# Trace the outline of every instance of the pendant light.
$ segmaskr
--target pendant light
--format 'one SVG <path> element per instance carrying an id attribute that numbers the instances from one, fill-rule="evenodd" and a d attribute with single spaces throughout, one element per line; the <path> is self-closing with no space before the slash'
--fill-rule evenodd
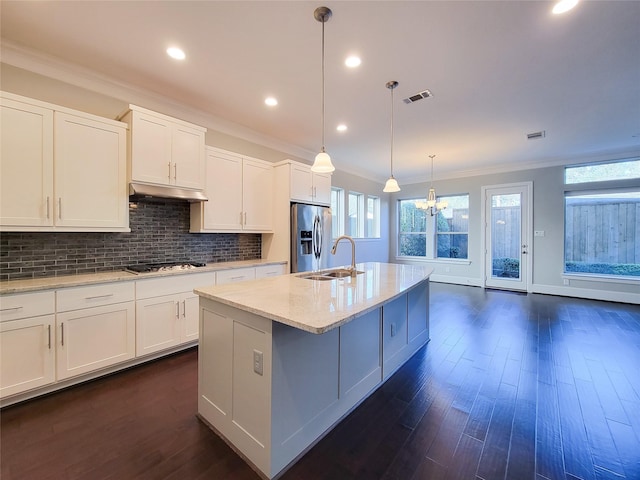
<path id="1" fill-rule="evenodd" d="M 394 178 L 393 173 L 393 91 L 398 85 L 398 81 L 390 81 L 386 83 L 386 87 L 391 91 L 391 139 L 390 162 L 391 170 L 389 179 L 386 182 L 382 192 L 388 193 L 397 192 L 401 190 L 396 179 Z"/>
<path id="2" fill-rule="evenodd" d="M 325 77 L 325 72 L 324 59 L 325 55 L 324 24 L 329 20 L 332 15 L 332 11 L 327 7 L 318 7 L 314 12 L 314 18 L 318 21 L 322 23 L 322 146 L 320 152 L 316 155 L 315 160 L 311 168 L 312 172 L 325 173 L 329 173 L 335 170 L 330 157 L 325 150 Z"/>

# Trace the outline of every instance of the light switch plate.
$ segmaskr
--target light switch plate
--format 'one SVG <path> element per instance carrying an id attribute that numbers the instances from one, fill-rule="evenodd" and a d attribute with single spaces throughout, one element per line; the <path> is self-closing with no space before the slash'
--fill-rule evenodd
<path id="1" fill-rule="evenodd" d="M 262 376 L 263 374 L 263 353 L 257 350 L 253 350 L 253 362 L 254 368 L 253 368 L 255 373 Z"/>
<path id="2" fill-rule="evenodd" d="M 534 231 L 534 236 L 539 237 L 544 237 L 545 235 L 545 231 L 543 230 L 538 230 Z"/>

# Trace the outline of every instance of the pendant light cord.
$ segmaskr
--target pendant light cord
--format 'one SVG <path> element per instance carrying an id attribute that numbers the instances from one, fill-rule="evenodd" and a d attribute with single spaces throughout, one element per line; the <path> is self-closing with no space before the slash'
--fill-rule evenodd
<path id="1" fill-rule="evenodd" d="M 325 25 L 326 19 L 323 18 L 322 23 L 322 66 L 321 70 L 322 72 L 322 147 L 321 151 L 325 153 Z"/>
<path id="2" fill-rule="evenodd" d="M 393 108 L 393 101 L 394 93 L 393 95 L 394 89 L 396 87 L 392 87 L 391 89 L 390 87 L 391 93 L 391 144 L 390 159 L 391 173 L 391 177 L 393 177 L 393 152 L 394 134 L 394 130 L 393 126 L 394 124 L 393 119 L 394 121 Z"/>

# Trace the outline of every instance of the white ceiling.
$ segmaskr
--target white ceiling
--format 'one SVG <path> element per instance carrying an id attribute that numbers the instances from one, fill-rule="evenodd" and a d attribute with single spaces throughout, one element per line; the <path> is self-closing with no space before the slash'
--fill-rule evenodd
<path id="1" fill-rule="evenodd" d="M 93 70 L 98 74 L 180 103 L 236 125 L 239 136 L 248 130 L 293 146 L 311 161 L 321 145 L 321 24 L 312 17 L 316 6 L 327 5 L 334 15 L 325 26 L 326 52 L 326 147 L 337 168 L 383 182 L 389 174 L 391 98 L 385 82 L 395 79 L 400 84 L 394 92 L 394 174 L 401 185 L 429 178 L 428 155 L 435 154 L 435 177 L 503 168 L 516 169 L 568 160 L 572 163 L 592 154 L 627 151 L 640 148 L 640 1 L 583 1 L 564 17 L 551 15 L 551 1 L 227 1 L 1 1 L 2 41 Z M 173 43 L 185 49 L 187 58 L 182 64 L 168 58 L 164 50 Z M 408 105 L 401 99 L 428 88 L 434 96 Z M 361 67 L 349 70 L 342 62 L 352 52 L 363 58 Z M 277 108 L 267 108 L 262 101 L 269 94 L 279 99 Z M 527 132 L 547 131 L 544 139 L 526 140 Z M 349 126 L 347 133 L 335 132 L 339 121 Z"/>

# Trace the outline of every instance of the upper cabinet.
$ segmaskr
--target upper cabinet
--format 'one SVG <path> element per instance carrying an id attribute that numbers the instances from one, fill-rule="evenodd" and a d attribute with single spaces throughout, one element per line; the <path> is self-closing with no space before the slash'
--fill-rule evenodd
<path id="1" fill-rule="evenodd" d="M 130 104 L 129 109 L 121 118 L 130 125 L 129 146 L 130 154 L 129 181 L 161 185 L 166 185 L 199 190 L 204 189 L 205 128 Z"/>
<path id="2" fill-rule="evenodd" d="M 128 231 L 128 200 L 126 178 L 126 124 L 0 91 L 1 130 L 0 135 L 1 150 L 0 165 L 0 230 L 5 231 Z"/>
<path id="3" fill-rule="evenodd" d="M 215 148 L 206 147 L 206 155 L 205 194 L 210 201 L 191 204 L 191 232 L 273 232 L 272 220 L 273 216 L 273 167 L 271 163 Z"/>
<path id="4" fill-rule="evenodd" d="M 309 165 L 304 164 L 288 160 L 278 164 L 278 168 L 284 169 L 288 173 L 290 198 L 291 202 L 300 202 L 324 205 L 330 205 L 331 201 L 331 174 L 327 173 L 313 173 Z"/>

